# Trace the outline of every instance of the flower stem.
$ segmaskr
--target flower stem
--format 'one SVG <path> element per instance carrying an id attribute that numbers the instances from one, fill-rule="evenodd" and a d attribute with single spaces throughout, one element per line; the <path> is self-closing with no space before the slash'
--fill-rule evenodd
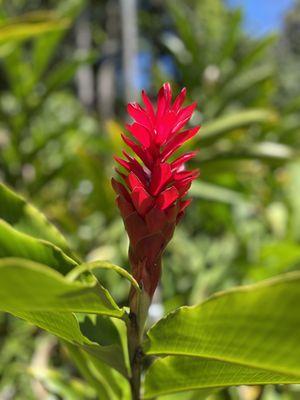
<path id="1" fill-rule="evenodd" d="M 130 305 L 130 312 L 127 321 L 128 346 L 131 369 L 131 375 L 129 379 L 130 385 L 131 386 L 132 400 L 140 400 L 141 396 L 140 392 L 143 355 L 142 346 L 145 325 L 151 300 L 149 296 L 143 289 L 139 292 L 134 288 L 132 288 L 129 299 Z"/>
<path id="2" fill-rule="evenodd" d="M 140 388 L 141 380 L 142 358 L 143 354 L 141 348 L 139 328 L 137 321 L 137 317 L 135 313 L 131 312 L 129 315 L 128 332 L 128 343 L 129 353 L 131 368 L 131 376 L 129 380 L 131 389 L 132 396 L 132 400 L 140 400 Z"/>

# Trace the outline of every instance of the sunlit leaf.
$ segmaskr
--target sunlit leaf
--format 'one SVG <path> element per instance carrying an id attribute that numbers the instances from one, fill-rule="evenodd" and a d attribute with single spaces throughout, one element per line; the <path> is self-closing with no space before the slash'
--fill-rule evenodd
<path id="1" fill-rule="evenodd" d="M 0 182 L 0 217 L 17 230 L 37 238 L 46 240 L 56 245 L 64 250 L 68 247 L 65 239 L 55 226 L 50 223 L 42 213 L 29 203 L 21 196 L 17 194 Z"/>
<path id="2" fill-rule="evenodd" d="M 0 260 L 0 310 L 8 312 L 28 312 L 37 311 L 70 312 L 78 312 L 102 314 L 117 317 L 122 317 L 124 311 L 119 308 L 110 295 L 94 278 L 94 283 L 86 284 L 79 282 L 70 282 L 57 272 L 47 266 L 23 259 L 11 258 L 4 258 Z"/>
<path id="3" fill-rule="evenodd" d="M 45 33 L 67 29 L 69 22 L 67 19 L 63 19 L 59 20 L 48 21 L 29 23 L 30 22 L 9 23 L 5 25 L 0 26 L 0 44 L 5 43 L 11 41 L 19 41 L 26 40 L 33 37 L 38 36 Z"/>
<path id="4" fill-rule="evenodd" d="M 298 345 L 300 334 L 300 315 L 297 311 L 300 306 L 300 272 L 295 272 L 258 284 L 234 289 L 216 294 L 200 305 L 189 307 L 182 307 L 167 316 L 150 329 L 145 346 L 146 354 L 164 356 L 168 355 L 177 357 L 156 362 L 152 367 L 157 379 L 151 378 L 151 368 L 146 379 L 146 385 L 150 398 L 154 390 L 161 393 L 170 391 L 169 381 L 178 386 L 178 390 L 188 390 L 192 387 L 197 388 L 207 388 L 208 378 L 211 380 L 210 387 L 250 384 L 300 382 L 300 349 Z M 181 365 L 181 356 L 186 368 L 186 379 L 179 380 Z M 207 378 L 206 384 L 200 377 L 201 371 Z M 158 378 L 161 374 L 162 364 L 165 379 Z M 166 370 L 170 370 L 170 376 L 166 378 Z M 195 376 L 200 378 L 192 381 Z M 190 361 L 185 357 L 191 357 Z M 175 384 L 176 375 L 178 379 Z"/>
<path id="5" fill-rule="evenodd" d="M 82 334 L 78 321 L 74 314 L 70 312 L 36 311 L 8 311 L 13 315 L 26 321 L 52 334 L 65 341 L 74 345 L 95 358 L 103 361 L 123 374 L 127 376 L 127 368 L 125 364 L 121 347 L 118 344 L 102 345 L 91 340 Z"/>
<path id="6" fill-rule="evenodd" d="M 21 318 L 77 346 L 94 357 L 104 361 L 124 375 L 128 374 L 123 351 L 123 347 L 121 342 L 110 340 L 110 342 L 96 342 L 94 337 L 89 338 L 82 333 L 80 326 L 73 312 L 106 315 L 121 318 L 124 313 L 116 304 L 108 292 L 96 280 L 89 284 L 68 281 L 60 274 L 45 266 L 25 260 L 9 258 L 11 259 L 0 259 L 0 310 Z M 102 326 L 98 325 L 100 336 Z M 105 331 L 105 325 L 102 330 Z"/>
<path id="7" fill-rule="evenodd" d="M 41 240 L 19 231 L 13 228 L 7 223 L 0 219 L 0 257 L 18 257 L 38 262 L 46 265 L 64 274 L 73 269 L 78 263 L 65 254 L 60 248 L 45 240 Z"/>
<path id="8" fill-rule="evenodd" d="M 203 390 L 206 396 L 213 392 L 216 388 L 243 385 L 276 384 L 288 384 L 300 382 L 300 376 L 295 376 L 287 374 L 282 374 L 266 370 L 213 360 L 199 359 L 195 357 L 188 357 L 170 356 L 155 361 L 147 372 L 145 384 L 145 398 L 152 398 L 158 396 L 176 392 L 199 389 Z"/>

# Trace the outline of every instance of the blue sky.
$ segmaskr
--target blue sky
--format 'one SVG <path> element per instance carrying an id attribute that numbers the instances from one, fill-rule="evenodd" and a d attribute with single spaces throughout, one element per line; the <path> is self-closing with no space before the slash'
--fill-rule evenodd
<path id="1" fill-rule="evenodd" d="M 256 36 L 265 34 L 277 30 L 281 27 L 283 20 L 284 15 L 287 10 L 294 4 L 294 0 L 227 0 L 228 4 L 235 7 L 239 6 L 243 7 L 245 16 L 245 27 L 247 31 L 251 34 Z"/>
<path id="2" fill-rule="evenodd" d="M 294 3 L 294 0 L 225 0 L 231 7 L 242 7 L 244 14 L 244 23 L 246 31 L 253 36 L 259 36 L 273 32 L 280 29 L 284 20 L 284 16 Z M 147 88 L 149 81 L 149 69 L 151 66 L 151 56 L 149 52 L 140 53 L 139 60 L 140 75 L 136 78 L 137 86 L 140 88 L 144 87 Z M 168 60 L 164 60 L 165 67 L 172 67 Z"/>

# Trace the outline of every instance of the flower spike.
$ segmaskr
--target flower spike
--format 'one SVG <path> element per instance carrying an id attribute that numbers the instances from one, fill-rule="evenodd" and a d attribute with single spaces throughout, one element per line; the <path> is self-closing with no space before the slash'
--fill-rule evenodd
<path id="1" fill-rule="evenodd" d="M 169 83 L 165 83 L 158 92 L 156 108 L 151 102 L 145 91 L 141 92 L 144 107 L 134 102 L 129 104 L 127 109 L 134 122 L 126 125 L 130 137 L 122 134 L 122 139 L 129 148 L 135 153 L 136 157 L 132 157 L 124 151 L 125 159 L 115 157 L 116 161 L 125 169 L 125 173 L 116 170 L 124 182 L 121 183 L 113 179 L 112 183 L 117 196 L 117 204 L 121 213 L 130 242 L 129 257 L 133 275 L 143 289 L 151 299 L 158 284 L 161 272 L 161 258 L 163 252 L 173 235 L 176 225 L 182 217 L 186 208 L 192 200 L 185 198 L 193 180 L 199 175 L 197 170 L 189 171 L 185 169 L 185 163 L 194 157 L 198 152 L 191 151 L 178 156 L 170 162 L 170 158 L 186 141 L 191 139 L 199 130 L 200 126 L 182 130 L 190 119 L 196 107 L 195 103 L 182 108 L 186 95 L 186 88 L 182 89 L 172 105 L 172 91 Z"/>

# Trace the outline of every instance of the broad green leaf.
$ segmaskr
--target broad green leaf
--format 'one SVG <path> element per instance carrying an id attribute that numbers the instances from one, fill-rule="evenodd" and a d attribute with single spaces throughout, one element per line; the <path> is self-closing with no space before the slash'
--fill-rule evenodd
<path id="1" fill-rule="evenodd" d="M 19 231 L 26 233 L 39 239 L 43 239 L 51 242 L 64 250 L 68 247 L 65 239 L 55 226 L 50 223 L 43 214 L 30 204 L 21 196 L 17 194 L 0 182 L 0 217 Z"/>
<path id="2" fill-rule="evenodd" d="M 220 138 L 222 136 L 231 132 L 236 129 L 251 125 L 255 123 L 271 123 L 277 120 L 276 114 L 272 111 L 265 109 L 250 109 L 252 110 L 239 111 L 231 115 L 227 115 L 222 117 L 217 118 L 216 120 L 205 124 L 201 130 L 201 141 L 202 145 Z"/>
<path id="3" fill-rule="evenodd" d="M 145 394 L 144 398 L 152 398 L 161 395 L 165 395 L 169 393 L 202 389 L 207 396 L 217 388 L 224 387 L 242 385 L 281 384 L 300 383 L 300 376 L 286 375 L 266 370 L 213 360 L 207 360 L 194 357 L 174 356 L 170 356 L 154 362 L 146 373 L 145 382 Z"/>
<path id="4" fill-rule="evenodd" d="M 173 393 L 167 394 L 160 396 L 154 398 L 157 400 L 202 400 L 206 399 L 209 395 L 213 394 L 211 389 L 202 389 L 204 390 L 199 389 L 201 390 L 196 390 L 180 392 Z"/>
<path id="5" fill-rule="evenodd" d="M 48 267 L 25 260 L 11 259 L 0 259 L 0 310 L 8 312 L 33 324 L 79 347 L 86 352 L 103 361 L 123 374 L 127 376 L 127 367 L 122 343 L 111 338 L 110 342 L 103 340 L 102 342 L 95 340 L 95 337 L 86 336 L 82 332 L 80 324 L 72 312 L 83 312 L 121 317 L 124 311 L 119 309 L 107 291 L 95 280 L 93 284 L 85 284 L 77 282 L 69 282 L 65 278 Z M 102 330 L 105 335 L 105 324 L 97 324 L 99 338 Z"/>
<path id="6" fill-rule="evenodd" d="M 47 241 L 34 238 L 13 228 L 7 223 L 0 218 L 0 257 L 14 257 L 27 259 L 47 265 L 64 274 L 73 269 L 78 263 L 68 256 L 58 247 Z"/>
<path id="7" fill-rule="evenodd" d="M 96 358 L 104 361 L 124 375 L 127 375 L 127 369 L 122 354 L 122 350 L 119 345 L 112 344 L 110 345 L 101 345 L 91 340 L 82 334 L 77 318 L 70 312 L 26 311 L 8 311 L 13 315 L 39 327 L 65 341 L 74 345 L 87 353 L 92 355 Z"/>
<path id="8" fill-rule="evenodd" d="M 135 289 L 140 290 L 139 284 L 138 283 L 131 274 L 126 271 L 125 269 L 118 266 L 110 263 L 106 261 L 94 261 L 96 262 L 85 263 L 80 265 L 76 267 L 71 271 L 70 271 L 66 277 L 68 280 L 73 281 L 78 278 L 81 274 L 87 272 L 91 272 L 98 269 L 101 270 L 101 269 L 108 270 L 115 272 L 129 281 L 135 288 Z"/>
<path id="9" fill-rule="evenodd" d="M 279 374 L 290 375 L 300 379 L 300 348 L 299 344 L 300 332 L 300 272 L 294 272 L 275 279 L 262 282 L 258 284 L 234 289 L 216 294 L 200 305 L 180 308 L 160 321 L 150 329 L 144 348 L 146 353 L 150 355 L 172 355 L 191 356 L 231 363 L 236 363 L 246 367 L 262 369 Z"/>
<path id="10" fill-rule="evenodd" d="M 28 322 L 56 336 L 69 342 L 78 345 L 82 345 L 90 343 L 83 335 L 80 329 L 78 321 L 74 314 L 70 312 L 65 312 L 31 311 L 10 311 L 11 314 Z"/>
<path id="11" fill-rule="evenodd" d="M 125 314 L 123 310 L 119 308 L 106 289 L 101 286 L 95 279 L 93 283 L 88 284 L 79 282 L 71 282 L 67 280 L 60 274 L 48 267 L 31 261 L 15 258 L 0 259 L 0 310 L 13 313 L 18 312 L 31 312 L 35 311 L 56 312 L 77 312 L 101 314 L 120 318 Z"/>

